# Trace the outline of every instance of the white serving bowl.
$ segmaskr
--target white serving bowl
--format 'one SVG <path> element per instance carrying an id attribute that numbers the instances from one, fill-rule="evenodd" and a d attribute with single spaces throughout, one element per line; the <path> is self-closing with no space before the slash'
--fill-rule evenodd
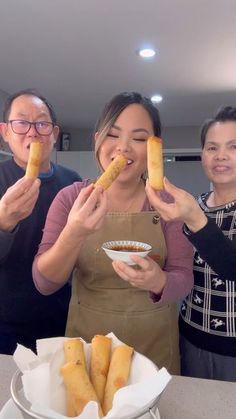
<path id="1" fill-rule="evenodd" d="M 51 419 L 53 416 L 43 416 L 40 414 L 33 412 L 30 408 L 31 404 L 27 400 L 24 395 L 22 384 L 22 374 L 20 370 L 17 370 L 14 374 L 11 381 L 11 396 L 14 403 L 19 410 L 19 415 L 21 414 L 22 419 Z M 157 396 L 154 400 L 147 405 L 141 408 L 137 409 L 137 411 L 134 415 L 128 414 L 130 415 L 120 417 L 120 419 L 160 419 L 159 411 L 157 406 L 160 396 Z M 13 417 L 11 418 L 8 419 L 14 419 Z M 57 414 L 54 415 L 57 416 Z"/>
<path id="2" fill-rule="evenodd" d="M 22 372 L 18 369 L 14 374 L 11 381 L 11 397 L 14 403 L 19 410 L 19 418 L 26 419 L 51 419 L 52 417 L 51 415 L 49 416 L 42 415 L 31 410 L 31 405 L 25 397 L 22 385 Z M 116 419 L 161 419 L 159 411 L 157 406 L 158 400 L 159 402 L 160 395 L 154 399 L 147 405 L 141 408 L 138 408 L 135 414 L 129 414 Z M 14 416 L 8 419 L 13 419 L 17 417 Z M 55 417 L 59 416 L 55 412 Z"/>
<path id="3" fill-rule="evenodd" d="M 123 241 L 112 241 L 106 242 L 102 244 L 102 248 L 110 259 L 123 261 L 129 265 L 135 265 L 135 263 L 131 260 L 130 256 L 136 255 L 145 258 L 152 249 L 152 248 L 149 244 L 141 242 L 135 241 L 121 240 Z"/>

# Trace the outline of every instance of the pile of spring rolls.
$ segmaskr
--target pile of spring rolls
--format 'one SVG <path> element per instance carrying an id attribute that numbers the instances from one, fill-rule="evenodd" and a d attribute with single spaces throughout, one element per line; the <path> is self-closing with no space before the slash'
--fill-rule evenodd
<path id="1" fill-rule="evenodd" d="M 67 416 L 72 417 L 80 415 L 86 405 L 90 401 L 94 401 L 98 402 L 99 416 L 104 417 L 112 407 L 114 395 L 118 389 L 127 385 L 134 349 L 127 345 L 123 344 L 116 347 L 112 350 L 112 342 L 111 338 L 101 335 L 95 335 L 91 342 L 91 355 L 89 368 L 87 368 L 84 350 L 83 341 L 79 339 L 69 339 L 64 342 L 64 349 L 65 363 L 60 369 L 66 389 L 67 399 Z"/>

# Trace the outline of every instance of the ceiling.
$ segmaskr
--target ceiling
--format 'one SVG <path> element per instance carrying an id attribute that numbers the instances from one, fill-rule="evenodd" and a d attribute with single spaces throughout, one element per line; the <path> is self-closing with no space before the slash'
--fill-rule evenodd
<path id="1" fill-rule="evenodd" d="M 0 89 L 9 94 L 23 88 L 35 87 L 53 103 L 63 127 L 70 128 L 89 128 L 93 126 L 103 106 L 113 95 L 126 90 L 136 90 L 148 96 L 159 92 L 164 98 L 162 103 L 158 105 L 164 126 L 199 125 L 222 104 L 236 104 L 236 0 L 45 0 L 0 0 Z M 159 51 L 154 59 L 144 61 L 135 53 L 140 46 L 151 45 Z"/>

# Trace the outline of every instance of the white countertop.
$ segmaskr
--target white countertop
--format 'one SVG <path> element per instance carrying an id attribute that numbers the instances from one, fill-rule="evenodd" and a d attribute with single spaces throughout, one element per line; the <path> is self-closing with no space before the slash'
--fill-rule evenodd
<path id="1" fill-rule="evenodd" d="M 161 419 L 236 419 L 236 383 L 225 382 L 173 376 L 160 400 L 158 405 L 161 417 Z M 13 360 L 11 356 L 4 355 L 0 355 L 0 410 L 5 403 L 10 397 L 10 384 L 11 378 L 16 368 Z"/>

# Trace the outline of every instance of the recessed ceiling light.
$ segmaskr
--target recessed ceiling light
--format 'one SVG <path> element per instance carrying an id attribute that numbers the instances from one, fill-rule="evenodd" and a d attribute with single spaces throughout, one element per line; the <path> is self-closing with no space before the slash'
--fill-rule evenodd
<path id="1" fill-rule="evenodd" d="M 160 103 L 163 99 L 163 97 L 161 95 L 157 94 L 155 96 L 154 94 L 151 98 L 151 101 L 154 103 Z"/>
<path id="2" fill-rule="evenodd" d="M 150 48 L 146 48 L 144 49 L 140 49 L 138 52 L 139 55 L 143 58 L 150 58 L 155 56 L 156 52 L 154 49 Z"/>

